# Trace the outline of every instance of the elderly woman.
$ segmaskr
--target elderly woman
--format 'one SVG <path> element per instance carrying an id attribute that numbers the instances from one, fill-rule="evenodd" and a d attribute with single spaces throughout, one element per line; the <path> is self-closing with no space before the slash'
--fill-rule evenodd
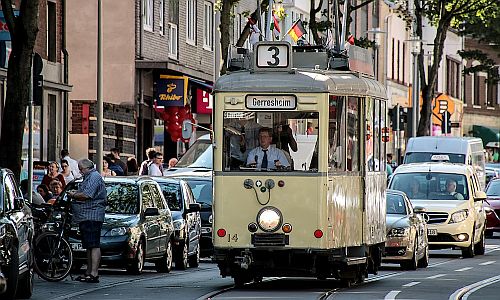
<path id="1" fill-rule="evenodd" d="M 41 183 L 47 185 L 45 186 L 50 186 L 50 183 L 55 179 L 56 179 L 62 183 L 63 190 L 66 184 L 66 183 L 63 175 L 59 173 L 59 165 L 57 162 L 53 161 L 52 163 L 51 161 L 48 167 L 48 172 L 43 178 Z"/>

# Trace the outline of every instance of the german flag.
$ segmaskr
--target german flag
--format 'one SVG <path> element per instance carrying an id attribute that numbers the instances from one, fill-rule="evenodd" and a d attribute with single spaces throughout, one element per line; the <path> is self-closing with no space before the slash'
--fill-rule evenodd
<path id="1" fill-rule="evenodd" d="M 294 41 L 295 42 L 297 42 L 299 38 L 301 38 L 306 32 L 302 24 L 302 21 L 299 19 L 294 23 L 287 33 Z"/>

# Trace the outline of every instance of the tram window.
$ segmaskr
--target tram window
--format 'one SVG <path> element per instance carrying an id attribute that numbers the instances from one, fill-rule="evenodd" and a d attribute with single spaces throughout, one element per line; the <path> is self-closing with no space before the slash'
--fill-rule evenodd
<path id="1" fill-rule="evenodd" d="M 382 162 L 385 161 L 387 157 L 387 143 L 384 138 L 385 137 L 382 137 L 381 148 L 381 171 L 386 171 L 386 163 Z M 385 128 L 386 131 L 388 126 L 388 124 L 386 124 L 386 118 L 387 112 L 386 107 L 386 103 L 385 101 L 381 101 L 380 112 L 380 120 L 381 128 Z M 387 130 L 386 132 L 382 132 L 382 134 L 388 134 Z"/>
<path id="2" fill-rule="evenodd" d="M 345 148 L 345 128 L 343 115 L 345 98 L 331 95 L 329 99 L 329 130 L 328 134 L 329 138 L 329 170 L 334 171 L 345 171 L 345 154 L 344 156 Z"/>
<path id="3" fill-rule="evenodd" d="M 380 145 L 381 138 L 380 133 L 381 128 L 380 127 L 380 100 L 374 99 L 373 102 L 374 106 L 373 107 L 373 115 L 374 113 L 373 122 L 373 147 L 374 167 L 374 171 L 376 172 L 380 171 L 380 165 L 385 161 L 380 155 L 381 152 Z"/>
<path id="4" fill-rule="evenodd" d="M 374 153 L 374 146 L 373 142 L 374 138 L 373 135 L 373 120 L 374 100 L 369 98 L 366 99 L 365 112 L 366 120 L 365 129 L 365 133 L 366 137 L 365 142 L 365 155 L 366 167 L 368 171 L 374 171 L 375 162 Z"/>
<path id="5" fill-rule="evenodd" d="M 317 172 L 318 162 L 319 113 L 315 112 L 295 112 L 267 111 L 265 112 L 224 112 L 223 125 L 224 129 L 223 158 L 223 170 L 228 171 L 300 171 Z M 268 143 L 271 148 L 267 151 L 262 151 L 262 146 L 266 147 Z M 264 162 L 264 152 L 267 159 L 267 166 Z"/>
<path id="6" fill-rule="evenodd" d="M 359 129 L 358 125 L 359 115 L 359 102 L 358 98 L 352 97 L 348 97 L 347 116 L 347 164 L 346 166 L 348 171 L 359 171 Z"/>

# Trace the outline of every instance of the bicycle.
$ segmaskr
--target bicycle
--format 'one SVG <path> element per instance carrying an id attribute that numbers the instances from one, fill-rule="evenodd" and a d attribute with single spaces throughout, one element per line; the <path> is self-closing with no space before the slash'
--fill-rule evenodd
<path id="1" fill-rule="evenodd" d="M 52 205 L 42 205 L 40 209 L 36 209 L 42 217 L 38 219 L 36 235 L 34 246 L 34 268 L 36 273 L 42 278 L 47 281 L 53 282 L 60 281 L 67 277 L 71 270 L 73 262 L 73 252 L 68 240 L 68 233 L 71 228 L 71 204 L 68 198 L 58 198 L 56 202 Z"/>

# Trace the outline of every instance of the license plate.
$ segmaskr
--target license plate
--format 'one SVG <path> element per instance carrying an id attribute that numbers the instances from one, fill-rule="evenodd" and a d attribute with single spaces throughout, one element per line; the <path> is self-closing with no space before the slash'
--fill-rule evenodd
<path id="1" fill-rule="evenodd" d="M 201 232 L 202 233 L 211 233 L 212 231 L 210 227 L 202 227 Z"/>
<path id="2" fill-rule="evenodd" d="M 427 232 L 428 235 L 435 236 L 438 234 L 437 231 L 437 229 L 428 229 Z"/>
<path id="3" fill-rule="evenodd" d="M 71 243 L 71 247 L 73 251 L 85 251 L 87 250 L 83 248 L 81 243 Z"/>

